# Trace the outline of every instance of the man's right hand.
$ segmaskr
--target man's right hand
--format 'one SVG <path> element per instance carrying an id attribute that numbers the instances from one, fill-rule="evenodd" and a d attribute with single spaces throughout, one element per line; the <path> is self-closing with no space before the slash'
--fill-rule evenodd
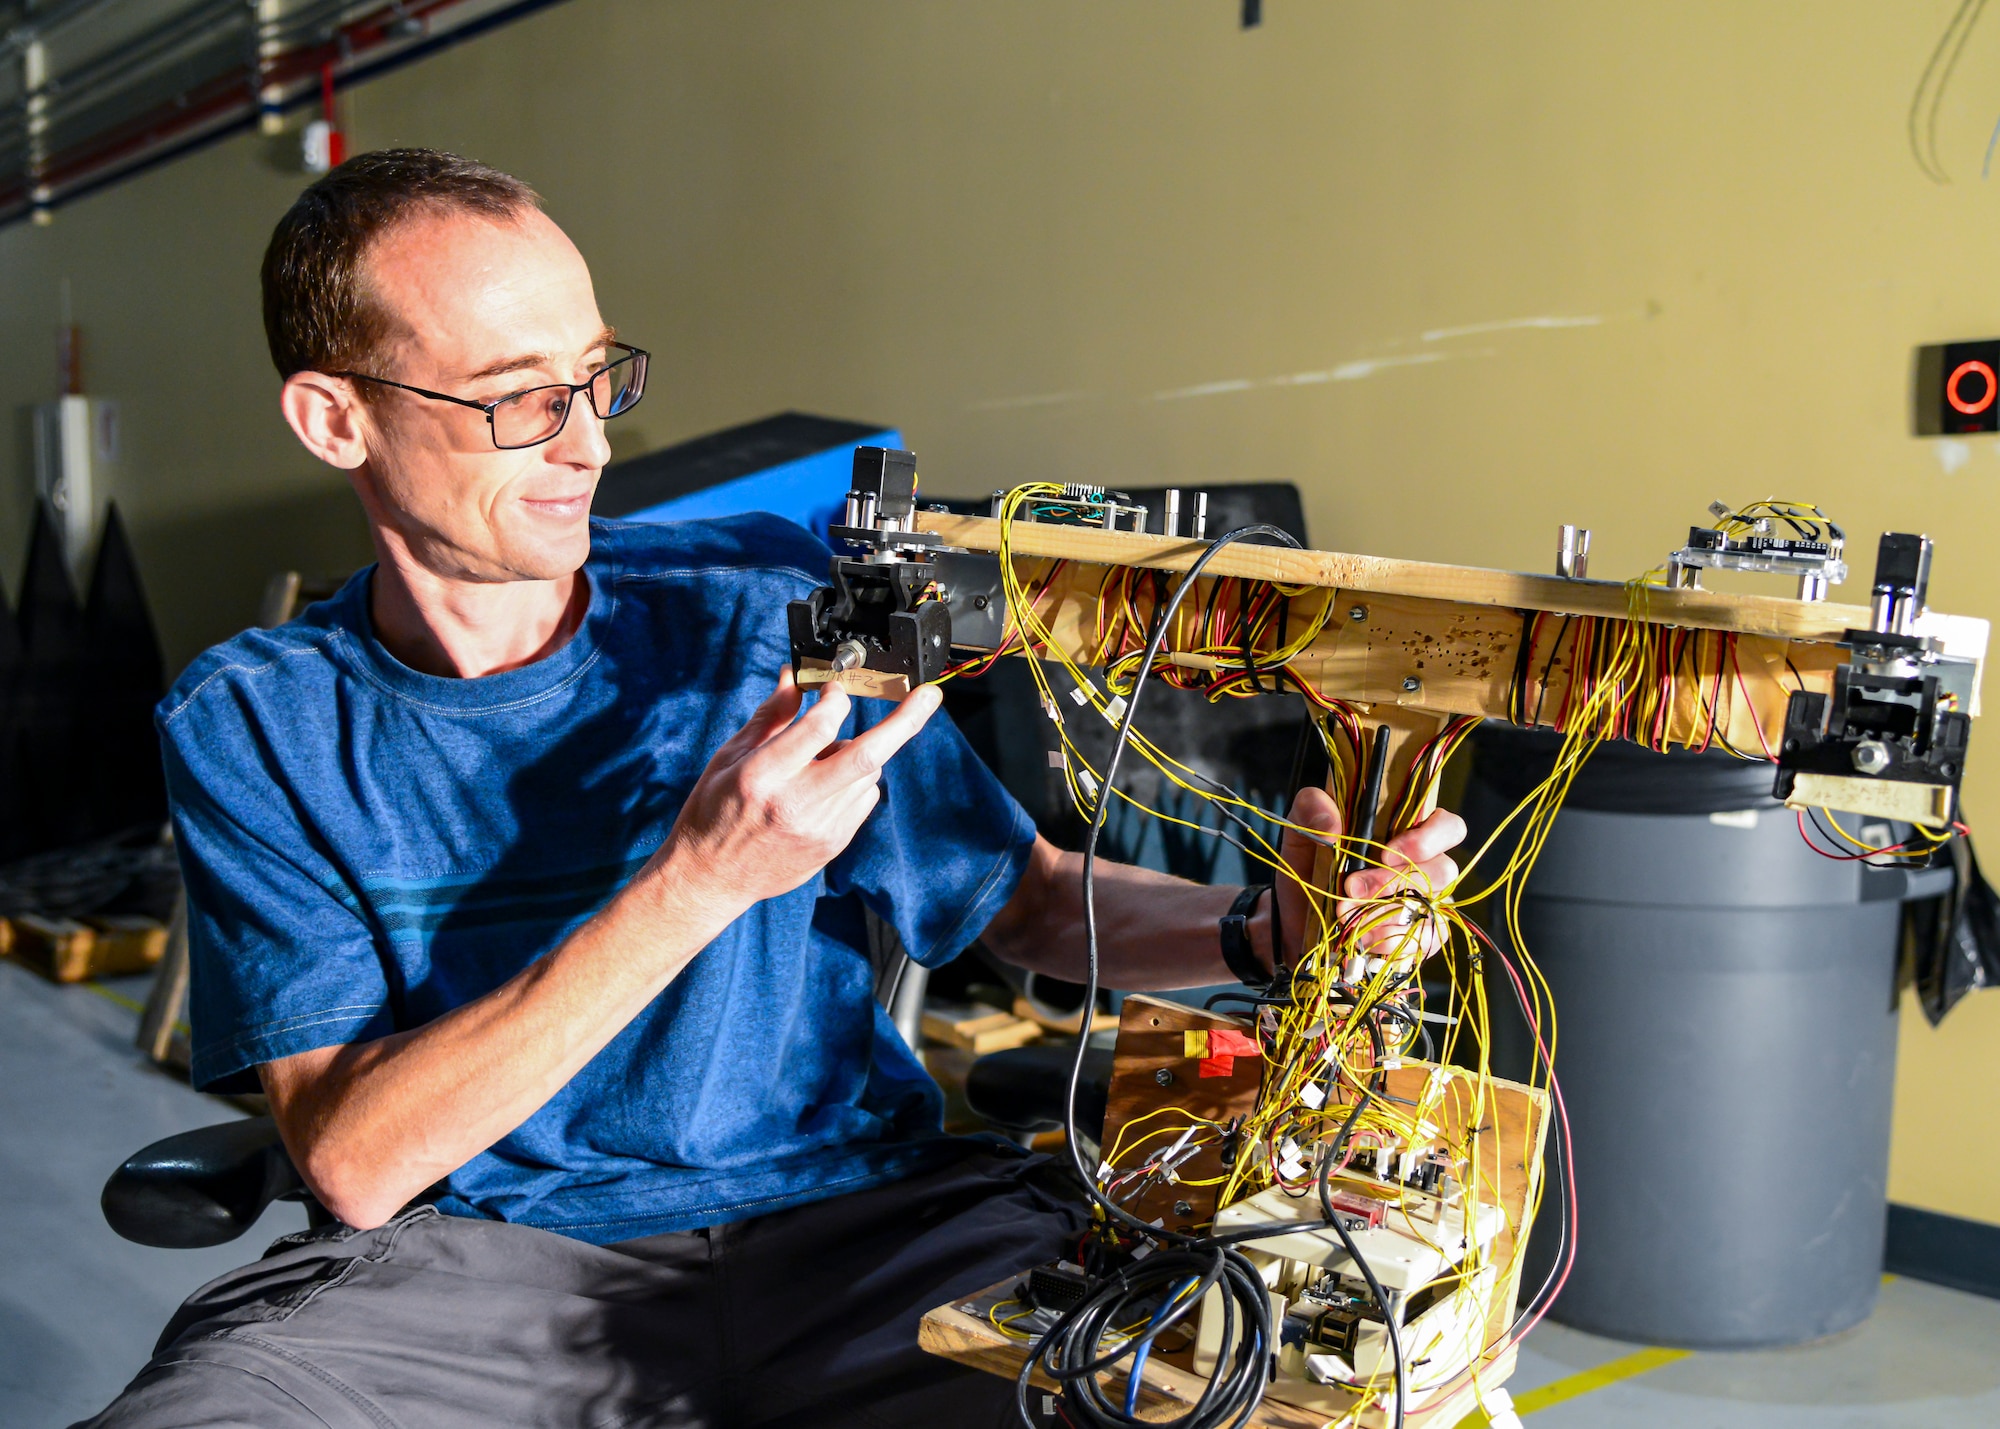
<path id="1" fill-rule="evenodd" d="M 648 870 L 667 873 L 728 921 L 759 901 L 787 893 L 804 883 L 847 847 L 879 800 L 879 774 L 886 761 L 921 729 L 942 701 L 935 686 L 919 686 L 887 717 L 852 740 L 838 735 L 852 704 L 846 692 L 828 686 L 811 709 L 800 714 L 803 697 L 789 666 L 781 672 L 775 691 L 711 759 Z"/>
<path id="2" fill-rule="evenodd" d="M 849 741 L 838 735 L 851 703 L 845 692 L 830 690 L 801 715 L 802 696 L 787 669 L 775 692 L 710 761 L 663 845 L 637 877 L 555 949 L 495 989 L 423 1026 L 364 1042 L 308 1051 L 261 1065 L 260 1074 L 287 1148 L 316 1196 L 341 1220 L 356 1227 L 378 1226 L 413 1196 L 477 1155 L 530 1117 L 635 1017 L 733 920 L 758 901 L 797 889 L 846 848 L 879 799 L 877 780 L 883 764 L 924 725 L 941 700 L 935 688 L 921 687 L 880 723 Z"/>

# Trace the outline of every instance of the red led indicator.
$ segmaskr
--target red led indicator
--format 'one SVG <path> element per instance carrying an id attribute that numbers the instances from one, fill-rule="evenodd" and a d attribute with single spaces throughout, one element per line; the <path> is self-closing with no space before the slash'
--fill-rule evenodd
<path id="1" fill-rule="evenodd" d="M 2000 396 L 2000 379 L 1996 379 L 1994 369 L 1985 362 L 1974 359 L 1961 363 L 1952 372 L 1945 385 L 1945 395 L 1952 408 L 1963 415 L 1974 416 L 1983 413 L 1994 404 L 1996 396 Z M 1983 391 L 1975 399 L 1968 401 L 1961 391 L 1961 385 L 1966 376 L 1976 374 L 1984 383 Z"/>

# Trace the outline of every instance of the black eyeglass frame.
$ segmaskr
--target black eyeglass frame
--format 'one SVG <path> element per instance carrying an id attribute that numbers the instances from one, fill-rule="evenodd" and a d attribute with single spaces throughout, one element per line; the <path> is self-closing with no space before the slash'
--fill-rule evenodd
<path id="1" fill-rule="evenodd" d="M 430 399 L 451 403 L 483 413 L 497 450 L 522 450 L 554 440 L 566 427 L 575 394 L 582 393 L 599 420 L 606 421 L 630 411 L 643 397 L 650 351 L 613 341 L 606 346 L 623 354 L 581 383 L 561 383 L 543 384 L 485 403 L 353 371 L 336 371 L 327 375 L 358 381 L 364 381 L 405 391 Z M 555 429 L 534 441 L 511 445 L 503 444 L 498 440 L 495 413 L 502 405 L 536 394 L 565 388 L 572 397 Z M 599 412 L 591 388 L 600 377 L 627 363 L 635 363 L 631 399 L 612 413 Z"/>

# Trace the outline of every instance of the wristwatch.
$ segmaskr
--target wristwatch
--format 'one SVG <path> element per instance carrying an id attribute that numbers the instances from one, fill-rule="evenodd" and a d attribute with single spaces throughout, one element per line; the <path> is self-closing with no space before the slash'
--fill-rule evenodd
<path id="1" fill-rule="evenodd" d="M 1253 949 L 1249 934 L 1249 922 L 1262 898 L 1273 890 L 1271 884 L 1254 884 L 1243 888 L 1219 923 L 1222 957 L 1230 970 L 1246 986 L 1262 988 L 1271 982 L 1276 968 L 1265 968 Z M 1273 916 L 1274 948 L 1277 944 L 1276 929 L 1276 911 L 1274 902 Z"/>

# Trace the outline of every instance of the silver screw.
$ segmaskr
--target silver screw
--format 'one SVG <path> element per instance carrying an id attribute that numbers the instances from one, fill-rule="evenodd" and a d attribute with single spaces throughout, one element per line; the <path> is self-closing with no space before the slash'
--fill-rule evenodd
<path id="1" fill-rule="evenodd" d="M 1349 616 L 1352 621 L 1359 622 L 1366 621 L 1368 614 L 1368 608 L 1364 605 L 1356 605 L 1350 609 Z"/>
<path id="2" fill-rule="evenodd" d="M 1402 687 L 1404 691 L 1413 693 L 1419 691 L 1422 687 L 1422 682 L 1420 678 L 1413 675 L 1407 677 L 1403 680 Z"/>

